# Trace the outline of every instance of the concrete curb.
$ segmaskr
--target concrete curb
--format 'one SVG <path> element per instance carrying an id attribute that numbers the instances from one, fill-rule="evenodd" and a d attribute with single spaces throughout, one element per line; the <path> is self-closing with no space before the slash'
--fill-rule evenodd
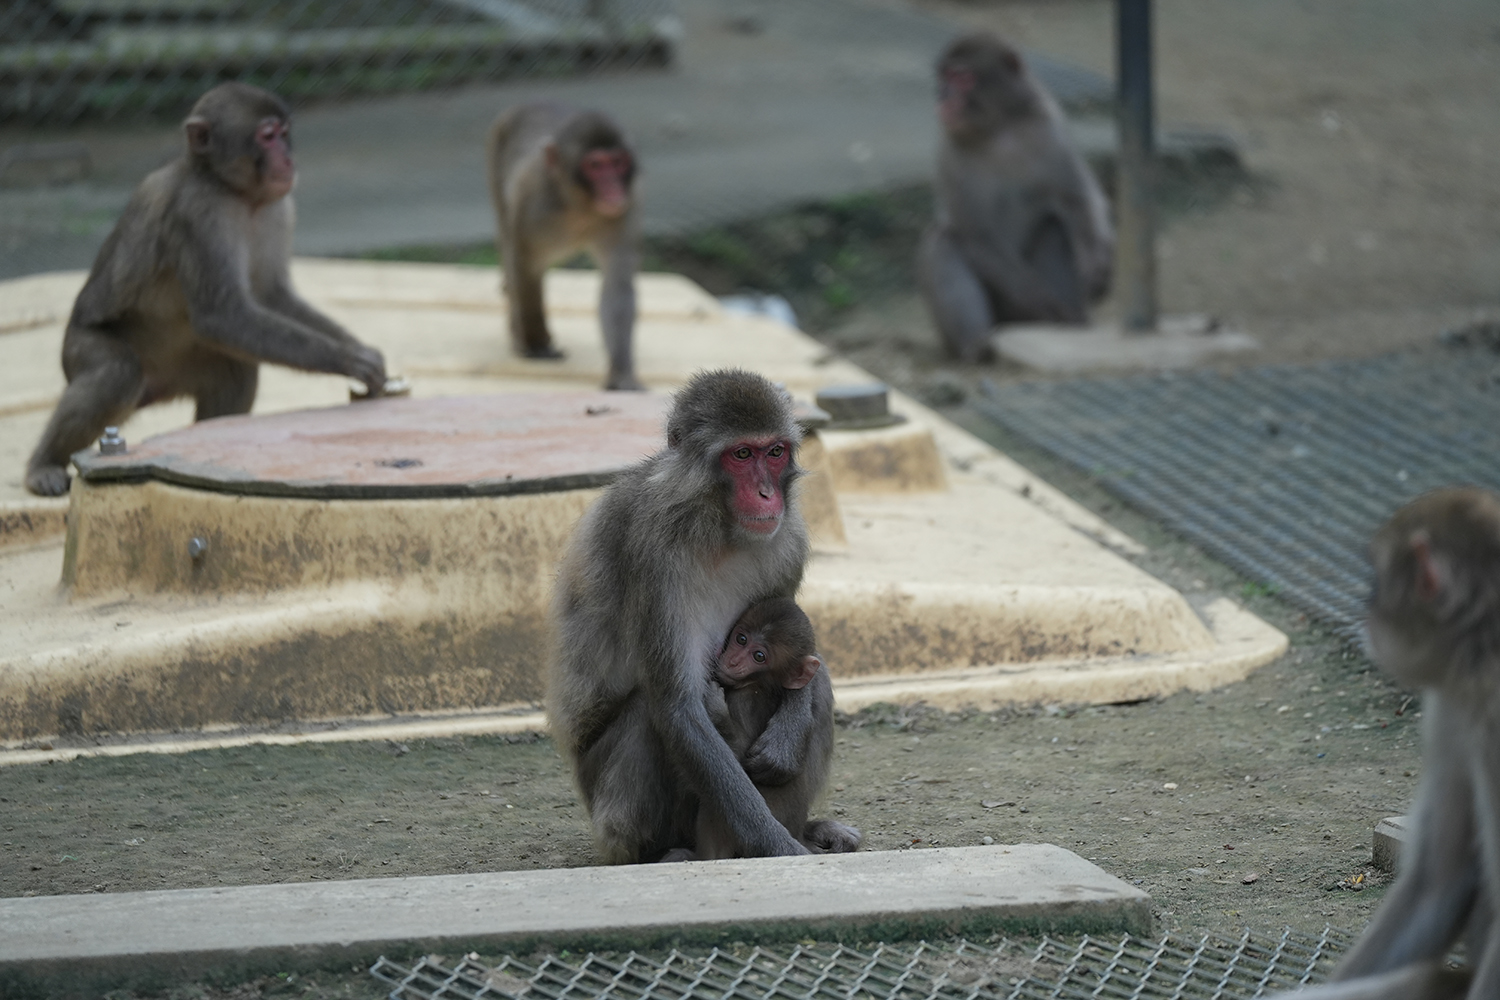
<path id="1" fill-rule="evenodd" d="M 1146 933 L 1151 926 L 1150 896 L 1062 848 L 1049 845 L 993 846 L 605 868 L 585 868 L 0 900 L 0 995 L 83 996 L 120 988 L 143 990 L 205 978 L 229 981 L 266 973 L 370 963 L 381 954 L 518 950 L 540 947 L 637 948 L 669 942 L 700 943 L 803 938 L 874 940 L 1016 932 Z"/>

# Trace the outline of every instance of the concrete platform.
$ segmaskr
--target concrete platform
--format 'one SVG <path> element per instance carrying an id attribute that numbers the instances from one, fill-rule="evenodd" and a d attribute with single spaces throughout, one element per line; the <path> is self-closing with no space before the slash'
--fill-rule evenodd
<path id="1" fill-rule="evenodd" d="M 506 496 L 340 499 L 241 496 L 161 482 L 74 484 L 69 542 L 61 536 L 65 505 L 28 496 L 19 487 L 24 458 L 62 382 L 57 360 L 62 323 L 84 275 L 71 273 L 0 283 L 0 340 L 15 362 L 0 371 L 0 608 L 0 738 L 12 751 L 65 753 L 92 746 L 95 734 L 157 732 L 286 736 L 289 719 L 320 733 L 332 719 L 411 720 L 429 733 L 442 717 L 506 732 L 537 706 L 546 646 L 544 610 L 561 547 L 595 489 Z M 1285 637 L 1227 601 L 1201 609 L 1119 556 L 1140 546 L 992 449 L 908 398 L 894 393 L 891 406 L 908 421 L 882 430 L 823 430 L 807 442 L 804 504 L 814 528 L 814 553 L 800 598 L 813 618 L 843 706 L 895 699 L 990 707 L 1015 701 L 1111 702 L 1222 685 L 1281 654 Z M 599 278 L 592 272 L 553 272 L 547 280 L 553 330 L 567 357 L 561 361 L 520 360 L 509 353 L 496 273 L 490 268 L 297 260 L 294 277 L 303 294 L 386 352 L 391 368 L 413 382 L 412 408 L 462 395 L 594 391 L 606 366 L 594 312 Z M 670 390 L 700 368 L 743 363 L 809 400 L 824 386 L 871 379 L 803 334 L 765 318 L 727 315 L 703 290 L 674 275 L 641 276 L 637 367 L 653 391 Z M 341 404 L 351 419 L 372 403 L 347 404 L 346 380 L 263 366 L 257 414 Z M 145 409 L 123 428 L 132 445 L 191 422 L 188 404 Z M 611 395 L 623 406 L 661 407 L 664 397 Z"/>
<path id="2" fill-rule="evenodd" d="M 1145 934 L 1151 927 L 1150 896 L 1060 847 L 1023 844 L 643 866 L 571 869 L 0 900 L 0 993 L 93 996 L 107 989 L 151 990 L 210 975 L 241 980 L 260 974 L 369 963 L 380 955 L 515 951 L 537 948 L 636 948 L 664 942 L 717 943 L 738 940 L 773 941 L 808 937 L 877 940 L 1006 932 Z"/>
<path id="3" fill-rule="evenodd" d="M 1410 838 L 1409 819 L 1406 815 L 1383 818 L 1375 827 L 1372 837 L 1372 865 L 1379 870 L 1394 873 L 1399 867 L 1401 853 Z"/>
<path id="4" fill-rule="evenodd" d="M 991 338 L 999 355 L 1040 371 L 1059 374 L 1070 374 L 1109 370 L 1168 370 L 1195 367 L 1212 356 L 1253 351 L 1260 345 L 1252 337 L 1242 332 L 1220 328 L 1205 316 L 1162 317 L 1157 331 L 1127 332 L 1117 324 L 1101 324 L 1086 328 L 1046 324 L 1008 326 Z"/>

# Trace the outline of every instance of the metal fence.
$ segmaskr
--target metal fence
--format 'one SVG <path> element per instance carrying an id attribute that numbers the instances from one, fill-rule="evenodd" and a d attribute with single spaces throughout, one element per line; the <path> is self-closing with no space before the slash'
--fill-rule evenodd
<path id="1" fill-rule="evenodd" d="M 205 89 L 228 78 L 256 83 L 291 99 L 359 93 L 403 91 L 519 75 L 556 74 L 611 65 L 666 65 L 671 61 L 682 31 L 669 0 L 7 0 L 0 4 L 0 122 L 62 124 L 85 118 L 161 113 L 180 116 Z"/>
<path id="2" fill-rule="evenodd" d="M 1238 938 L 1164 936 L 1159 939 L 1080 937 L 976 944 L 966 941 L 849 947 L 835 944 L 692 951 L 676 949 L 664 954 L 546 954 L 524 960 L 511 955 L 492 966 L 471 955 L 450 965 L 433 955 L 407 967 L 381 957 L 371 974 L 392 985 L 391 1000 L 770 1000 L 777 998 L 861 1000 L 1040 1000 L 1044 998 L 1110 997 L 1114 1000 L 1200 1000 L 1262 997 L 1324 980 L 1352 936 L 1328 927 L 1319 935 L 1245 933 Z"/>

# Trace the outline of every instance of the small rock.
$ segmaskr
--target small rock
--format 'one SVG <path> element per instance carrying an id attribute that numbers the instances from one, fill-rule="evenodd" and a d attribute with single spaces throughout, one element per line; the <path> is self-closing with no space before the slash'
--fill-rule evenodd
<path id="1" fill-rule="evenodd" d="M 992 845 L 994 841 L 993 837 L 989 836 L 985 836 L 981 838 L 981 842 L 986 845 Z"/>
<path id="2" fill-rule="evenodd" d="M 1177 790 L 1179 786 L 1177 782 L 1167 782 L 1162 785 L 1164 790 L 1171 791 Z"/>
<path id="3" fill-rule="evenodd" d="M 984 809 L 992 809 L 1002 807 L 1014 806 L 1016 803 L 1013 801 L 989 800 L 982 800 L 980 804 Z"/>
<path id="4" fill-rule="evenodd" d="M 1249 872 L 1244 875 L 1241 880 L 1242 883 L 1247 885 L 1252 884 L 1258 881 L 1260 877 L 1259 873 L 1253 872 Z"/>

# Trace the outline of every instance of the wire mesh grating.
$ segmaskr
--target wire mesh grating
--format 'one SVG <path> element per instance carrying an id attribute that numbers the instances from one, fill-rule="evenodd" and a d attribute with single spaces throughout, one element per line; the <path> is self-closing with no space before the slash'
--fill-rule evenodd
<path id="1" fill-rule="evenodd" d="M 1030 1000 L 1089 997 L 1198 1000 L 1260 997 L 1324 980 L 1351 937 L 1329 927 L 1319 935 L 1301 934 L 1287 928 L 1278 935 L 1244 933 L 1238 938 L 1164 936 L 1159 939 L 1087 937 L 977 943 L 966 941 L 873 945 L 867 949 L 835 944 L 703 950 L 674 949 L 664 954 L 546 954 L 525 960 L 508 955 L 491 967 L 472 954 L 451 967 L 434 955 L 407 967 L 381 957 L 370 972 L 392 986 L 391 1000 L 690 1000 L 771 1000 L 777 998 L 864 1000 Z"/>
<path id="2" fill-rule="evenodd" d="M 158 113 L 183 114 L 201 92 L 228 78 L 264 86 L 289 99 L 424 89 L 470 81 L 634 64 L 665 65 L 671 61 L 682 32 L 670 0 L 9 0 L 0 6 L 0 122 L 66 123 L 82 118 Z"/>
<path id="3" fill-rule="evenodd" d="M 975 406 L 984 416 L 1096 477 L 1103 486 L 1336 630 L 1352 637 L 1363 617 L 1369 579 L 1365 548 L 1375 528 L 1398 507 L 1428 489 L 1466 483 L 1500 489 L 1500 356 L 1484 348 L 1450 347 L 1351 362 L 1253 368 L 1226 374 L 1211 371 L 987 386 Z"/>

